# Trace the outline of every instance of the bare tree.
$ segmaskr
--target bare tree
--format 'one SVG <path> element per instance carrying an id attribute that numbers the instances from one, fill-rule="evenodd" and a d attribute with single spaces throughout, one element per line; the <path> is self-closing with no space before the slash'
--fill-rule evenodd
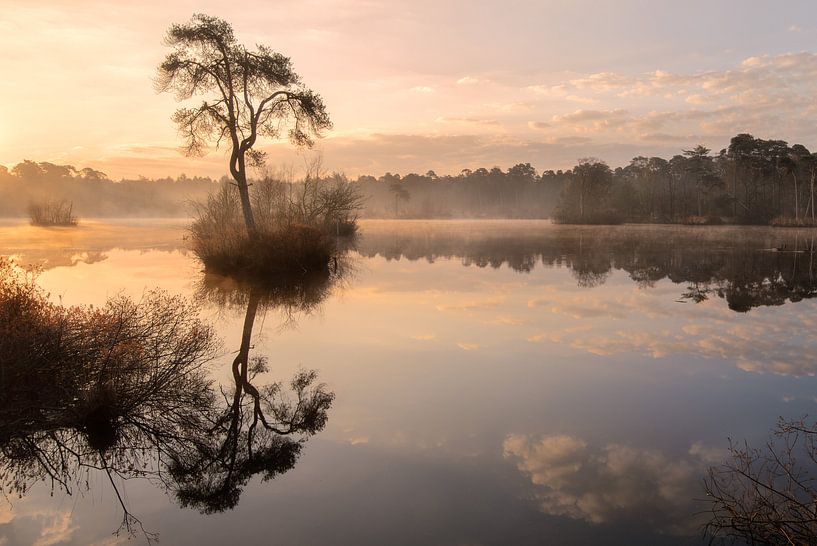
<path id="1" fill-rule="evenodd" d="M 246 168 L 263 164 L 264 153 L 254 148 L 259 136 L 278 138 L 286 128 L 290 139 L 297 146 L 310 146 L 323 130 L 332 127 L 321 96 L 303 85 L 299 75 L 294 72 L 290 59 L 260 44 L 252 51 L 237 42 L 231 25 L 222 19 L 197 13 L 188 23 L 171 25 L 164 42 L 174 49 L 159 66 L 156 87 L 160 92 L 173 91 L 179 100 L 187 100 L 196 95 L 205 95 L 205 99 L 199 106 L 179 108 L 173 117 L 185 142 L 184 151 L 189 155 L 202 155 L 213 141 L 217 147 L 226 139 L 230 147 L 229 170 L 239 190 L 243 215 L 249 237 L 256 238 L 257 232 L 250 200 Z"/>
<path id="2" fill-rule="evenodd" d="M 705 482 L 706 493 L 711 503 L 712 516 L 705 529 L 710 537 L 756 544 L 817 544 L 817 473 L 817 426 L 801 421 L 780 421 L 772 437 L 763 448 L 753 448 L 746 443 L 730 445 L 730 457 L 722 465 L 711 468 Z"/>

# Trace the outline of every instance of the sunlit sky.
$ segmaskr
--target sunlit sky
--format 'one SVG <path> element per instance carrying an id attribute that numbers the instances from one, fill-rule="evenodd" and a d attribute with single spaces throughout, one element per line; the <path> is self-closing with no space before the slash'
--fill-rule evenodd
<path id="1" fill-rule="evenodd" d="M 263 43 L 292 58 L 304 81 L 324 97 L 335 126 L 317 145 L 327 167 L 350 175 L 419 172 L 457 173 L 462 169 L 529 162 L 539 168 L 569 168 L 579 157 L 598 156 L 616 167 L 636 155 L 671 155 L 701 142 L 717 151 L 738 131 L 817 146 L 817 5 L 808 0 L 775 3 L 743 0 L 718 1 L 558 0 L 488 2 L 407 0 L 387 1 L 249 0 L 243 3 L 206 1 L 0 0 L 0 164 L 10 166 L 24 159 L 95 167 L 115 178 L 185 174 L 219 176 L 227 171 L 224 152 L 216 149 L 200 160 L 183 157 L 178 150 L 180 142 L 169 116 L 179 106 L 171 95 L 156 94 L 151 80 L 166 51 L 161 41 L 168 26 L 201 11 L 231 21 L 240 40 L 247 44 Z M 286 143 L 263 142 L 272 163 L 302 164 L 304 155 Z"/>

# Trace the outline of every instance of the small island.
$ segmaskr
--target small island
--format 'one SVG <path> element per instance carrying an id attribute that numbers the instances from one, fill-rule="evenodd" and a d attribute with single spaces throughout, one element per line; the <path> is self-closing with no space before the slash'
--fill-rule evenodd
<path id="1" fill-rule="evenodd" d="M 54 227 L 75 227 L 78 223 L 78 219 L 73 213 L 73 203 L 66 200 L 48 200 L 40 202 L 31 203 L 28 208 L 30 223 L 35 226 Z"/>

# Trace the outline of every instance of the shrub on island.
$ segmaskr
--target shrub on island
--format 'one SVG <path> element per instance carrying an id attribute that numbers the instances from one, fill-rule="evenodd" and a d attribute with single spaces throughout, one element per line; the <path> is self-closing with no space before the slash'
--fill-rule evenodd
<path id="1" fill-rule="evenodd" d="M 31 203 L 28 208 L 29 217 L 32 225 L 41 226 L 58 226 L 67 227 L 76 226 L 78 222 L 77 218 L 73 213 L 73 203 L 65 200 L 48 200 L 40 202 Z"/>

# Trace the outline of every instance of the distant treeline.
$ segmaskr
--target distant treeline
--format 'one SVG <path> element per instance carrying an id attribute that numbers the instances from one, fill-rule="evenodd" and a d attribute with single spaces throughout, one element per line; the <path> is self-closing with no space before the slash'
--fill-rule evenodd
<path id="1" fill-rule="evenodd" d="M 666 160 L 658 157 L 636 157 L 625 167 L 613 170 L 602 161 L 592 158 L 582 160 L 572 170 L 554 215 L 557 220 L 566 223 L 674 222 L 701 224 L 733 223 L 787 225 L 815 225 L 815 178 L 817 174 L 817 155 L 798 143 L 790 147 L 786 141 L 760 139 L 748 134 L 740 134 L 732 138 L 728 147 L 713 155 L 710 149 L 700 145 Z"/>
<path id="2" fill-rule="evenodd" d="M 344 175 L 336 173 L 326 177 L 333 182 L 341 180 L 353 186 L 364 199 L 363 216 L 382 218 L 506 217 L 511 218 L 546 218 L 551 214 L 562 189 L 569 178 L 569 173 L 548 171 L 539 176 L 530 164 L 521 164 L 504 171 L 497 167 L 490 169 L 465 170 L 456 176 L 437 176 L 432 170 L 424 175 L 410 174 L 404 176 L 388 173 L 380 178 L 361 176 L 355 180 L 348 180 Z M 72 201 L 76 215 L 89 217 L 150 216 L 155 217 L 186 216 L 191 213 L 190 201 L 204 202 L 209 193 L 227 181 L 225 176 L 219 181 L 205 177 L 187 177 L 112 181 L 103 173 L 89 168 L 77 169 L 72 166 L 26 160 L 10 169 L 0 166 L 0 216 L 24 217 L 31 204 L 52 200 Z M 290 174 L 284 179 L 298 188 L 304 181 L 294 181 Z"/>
<path id="3" fill-rule="evenodd" d="M 701 145 L 669 158 L 636 156 L 627 166 L 613 169 L 596 158 L 581 159 L 573 169 L 539 172 L 529 163 L 520 163 L 504 171 L 498 167 L 462 170 L 458 175 L 438 175 L 433 171 L 403 175 L 388 173 L 378 178 L 366 175 L 350 180 L 337 173 L 328 178 L 352 185 L 366 202 L 361 216 L 374 218 L 553 218 L 564 223 L 734 223 L 796 225 L 817 225 L 814 194 L 817 175 L 817 155 L 800 144 L 790 146 L 785 141 L 760 139 L 744 133 L 732 138 L 728 147 L 715 154 Z M 0 216 L 23 216 L 31 203 L 48 199 L 65 199 L 71 201 L 78 216 L 188 216 L 190 201 L 202 202 L 220 182 L 210 178 L 188 177 L 112 181 L 103 173 L 87 168 L 78 170 L 70 166 L 25 161 L 8 170 L 0 165 Z M 286 181 L 296 186 L 304 182 L 292 182 L 291 175 Z"/>
<path id="4" fill-rule="evenodd" d="M 404 176 L 388 173 L 378 178 L 371 176 L 361 176 L 355 182 L 366 199 L 365 216 L 379 218 L 446 218 L 450 217 L 471 218 L 546 218 L 551 216 L 562 192 L 571 179 L 571 171 L 545 171 L 540 176 L 530 162 L 516 165 L 504 171 L 498 167 L 461 170 L 461 174 L 439 176 L 432 170 L 423 175 L 411 173 Z"/>
<path id="5" fill-rule="evenodd" d="M 101 172 L 90 168 L 77 169 L 72 166 L 26 160 L 9 169 L 0 165 L 0 216 L 11 217 L 24 217 L 31 205 L 59 200 L 64 200 L 73 203 L 73 213 L 81 217 L 124 217 L 128 216 L 151 217 L 176 217 L 190 215 L 190 201 L 204 201 L 209 193 L 219 185 L 214 180 L 204 177 L 189 178 L 184 175 L 177 178 L 122 180 L 114 182 Z"/>

